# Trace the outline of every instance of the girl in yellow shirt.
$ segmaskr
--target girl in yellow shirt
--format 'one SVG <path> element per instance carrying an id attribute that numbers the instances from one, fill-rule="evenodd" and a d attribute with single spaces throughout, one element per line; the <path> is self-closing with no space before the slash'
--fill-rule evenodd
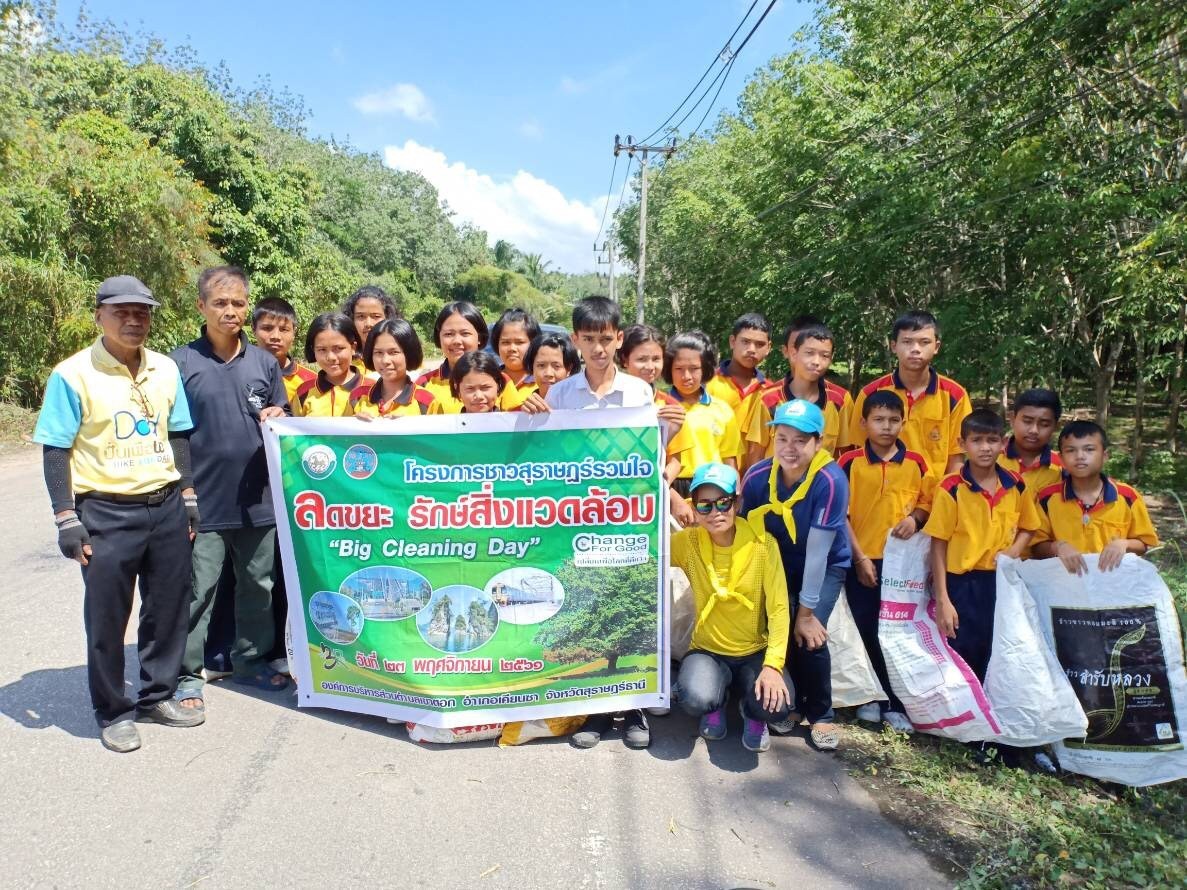
<path id="1" fill-rule="evenodd" d="M 355 323 L 343 313 L 331 312 L 317 315 L 310 324 L 305 340 L 305 357 L 307 362 L 316 362 L 319 368 L 317 377 L 304 383 L 297 390 L 297 403 L 292 406 L 296 416 L 335 417 L 354 415 L 351 394 L 361 383 L 361 376 L 352 365 L 354 355 L 362 350 Z"/>
<path id="2" fill-rule="evenodd" d="M 670 564 L 683 570 L 690 580 L 697 610 L 690 651 L 682 661 L 676 683 L 676 697 L 682 710 L 700 719 L 699 734 L 709 740 L 719 740 L 726 735 L 725 705 L 732 685 L 739 689 L 739 705 L 743 718 L 742 746 L 752 751 L 766 751 L 770 746 L 767 723 L 786 720 L 791 708 L 791 690 L 784 669 L 790 623 L 786 582 L 777 543 L 760 527 L 754 527 L 737 517 L 737 470 L 720 462 L 700 466 L 690 481 L 697 526 L 675 533 L 670 540 Z"/>

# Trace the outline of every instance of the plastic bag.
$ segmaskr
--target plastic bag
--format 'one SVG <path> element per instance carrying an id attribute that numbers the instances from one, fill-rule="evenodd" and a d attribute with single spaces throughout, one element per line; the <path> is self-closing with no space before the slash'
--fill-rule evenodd
<path id="1" fill-rule="evenodd" d="M 951 647 L 936 626 L 927 569 L 931 537 L 920 532 L 905 541 L 889 536 L 884 553 L 879 631 L 879 639 L 892 688 L 903 704 L 907 715 L 918 731 L 964 741 L 981 741 L 997 737 L 999 728 L 984 690 L 969 667 Z"/>
<path id="2" fill-rule="evenodd" d="M 1068 573 L 1058 559 L 1024 561 L 1018 573 L 1038 605 L 1043 631 L 1088 719 L 1087 735 L 1081 740 L 1069 739 L 1055 746 L 1061 766 L 1070 771 L 1137 787 L 1187 778 L 1187 751 L 1184 747 L 1184 728 L 1187 724 L 1187 672 L 1184 668 L 1182 637 L 1170 593 L 1152 563 L 1127 554 L 1118 568 L 1104 574 L 1097 569 L 1097 556 L 1084 555 L 1090 571 L 1082 577 Z"/>
<path id="3" fill-rule="evenodd" d="M 834 707 L 850 707 L 888 699 L 876 676 L 848 604 L 846 591 L 842 590 L 827 624 L 829 654 L 831 662 L 831 678 L 832 700 Z"/>
<path id="4" fill-rule="evenodd" d="M 586 720 L 586 716 L 571 716 L 506 723 L 498 740 L 500 747 L 520 745 L 534 739 L 567 736 L 580 729 Z"/>
<path id="5" fill-rule="evenodd" d="M 668 572 L 668 584 L 670 600 L 671 657 L 678 660 L 684 658 L 690 648 L 692 634 L 697 616 L 695 600 L 688 577 L 681 568 L 669 567 Z"/>
<path id="6" fill-rule="evenodd" d="M 498 738 L 503 730 L 505 724 L 499 723 L 451 728 L 434 727 L 408 722 L 406 726 L 410 740 L 421 743 L 448 744 L 483 741 Z"/>
<path id="7" fill-rule="evenodd" d="M 1043 635 L 1038 607 L 1019 575 L 1022 561 L 1000 557 L 997 566 L 995 621 L 992 653 L 984 686 L 1000 728 L 997 741 L 1019 747 L 1036 747 L 1072 737 L 1083 737 L 1088 728 L 1088 720 L 1054 652 Z"/>

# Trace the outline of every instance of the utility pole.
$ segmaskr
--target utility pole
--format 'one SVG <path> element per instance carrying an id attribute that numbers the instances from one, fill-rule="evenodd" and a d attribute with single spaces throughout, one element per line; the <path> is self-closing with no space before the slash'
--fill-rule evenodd
<path id="1" fill-rule="evenodd" d="M 609 297 L 612 301 L 617 302 L 615 271 L 615 249 L 616 229 L 612 226 L 607 235 L 607 239 L 603 244 L 600 253 L 608 253 L 608 260 L 604 259 L 599 255 L 596 259 L 597 265 L 609 264 Z"/>
<path id="2" fill-rule="evenodd" d="M 644 321 L 644 296 L 646 261 L 646 231 L 649 154 L 653 152 L 669 158 L 676 150 L 676 139 L 661 145 L 641 145 L 634 143 L 633 137 L 628 135 L 626 143 L 621 142 L 620 137 L 615 135 L 614 156 L 625 150 L 633 158 L 636 152 L 641 152 L 641 179 L 639 253 L 637 264 L 637 278 L 636 287 L 637 307 L 636 322 L 641 325 Z"/>

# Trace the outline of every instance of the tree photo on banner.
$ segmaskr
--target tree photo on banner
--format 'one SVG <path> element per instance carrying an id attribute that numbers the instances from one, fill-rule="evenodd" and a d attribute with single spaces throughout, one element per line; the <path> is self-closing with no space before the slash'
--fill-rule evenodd
<path id="1" fill-rule="evenodd" d="M 534 417 L 516 413 L 473 416 L 407 418 L 398 424 L 367 424 L 351 420 L 287 419 L 268 423 L 266 439 L 286 579 L 292 639 L 300 706 L 342 709 L 445 727 L 668 705 L 668 622 L 660 569 L 666 501 L 661 490 L 658 425 L 652 408 L 618 410 L 607 417 L 567 412 Z"/>

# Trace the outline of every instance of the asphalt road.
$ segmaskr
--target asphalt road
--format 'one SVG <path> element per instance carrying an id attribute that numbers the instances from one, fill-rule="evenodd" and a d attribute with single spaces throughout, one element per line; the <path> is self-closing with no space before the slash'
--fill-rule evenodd
<path id="1" fill-rule="evenodd" d="M 86 692 L 80 572 L 58 554 L 37 452 L 30 450 L 0 460 L 0 619 L 6 651 L 0 662 L 0 881 L 4 887 L 217 888 L 307 886 L 551 888 L 723 888 L 942 887 L 952 883 L 920 854 L 833 757 L 811 751 L 802 737 L 774 739 L 771 751 L 759 757 L 742 750 L 734 724 L 727 740 L 709 745 L 697 738 L 695 722 L 678 715 L 654 719 L 650 750 L 628 751 L 617 736 L 585 752 L 556 739 L 501 751 L 491 742 L 460 746 L 422 747 L 382 719 L 318 710 L 296 710 L 293 695 L 269 696 L 218 683 L 208 690 L 208 723 L 194 730 L 142 725 L 143 748 L 121 756 L 101 748 Z M 136 680 L 135 649 L 129 645 L 127 677 Z"/>

